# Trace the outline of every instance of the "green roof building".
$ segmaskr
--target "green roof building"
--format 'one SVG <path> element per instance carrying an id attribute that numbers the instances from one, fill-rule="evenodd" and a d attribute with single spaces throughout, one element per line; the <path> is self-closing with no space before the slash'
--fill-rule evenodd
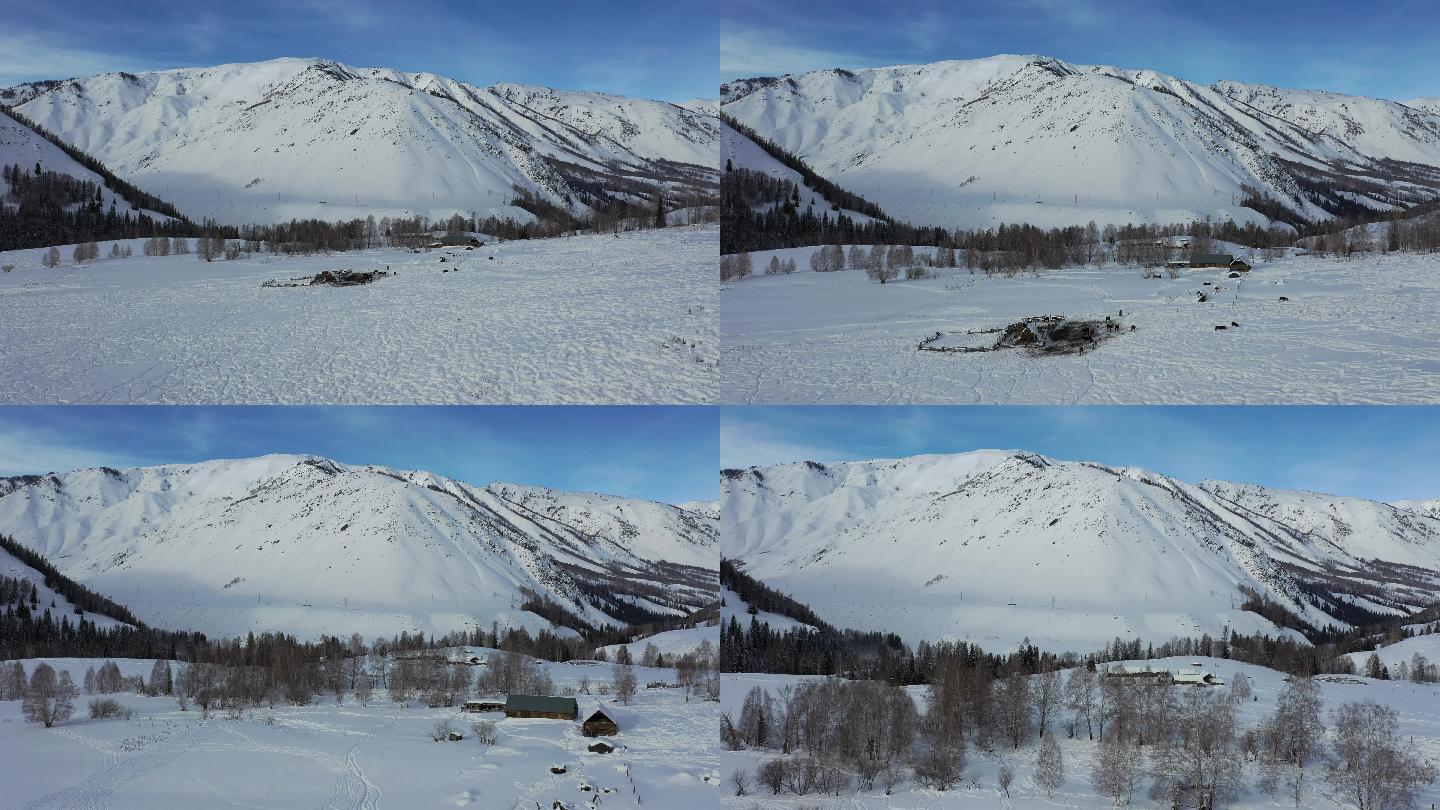
<path id="1" fill-rule="evenodd" d="M 1233 255 L 1227 254 L 1218 254 L 1199 253 L 1190 255 L 1189 265 L 1192 267 L 1229 267 L 1234 259 Z"/>
<path id="2" fill-rule="evenodd" d="M 560 697 L 511 694 L 506 698 L 505 711 L 507 718 L 537 718 L 575 720 L 578 716 L 578 705 L 574 697 Z"/>

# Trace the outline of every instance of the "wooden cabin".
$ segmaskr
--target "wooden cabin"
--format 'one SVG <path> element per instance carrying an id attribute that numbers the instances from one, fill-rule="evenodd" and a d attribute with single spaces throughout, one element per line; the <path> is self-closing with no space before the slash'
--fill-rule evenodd
<path id="1" fill-rule="evenodd" d="M 467 700 L 462 708 L 463 712 L 500 712 L 505 711 L 505 704 L 497 701 L 471 700 Z"/>
<path id="2" fill-rule="evenodd" d="M 542 718 L 574 721 L 578 716 L 578 704 L 573 697 L 540 696 L 511 694 L 507 698 L 504 709 L 507 718 Z"/>
<path id="3" fill-rule="evenodd" d="M 1193 253 L 1190 257 L 1189 262 L 1190 268 L 1208 267 L 1229 268 L 1235 260 L 1234 256 L 1230 254 Z"/>
<path id="4" fill-rule="evenodd" d="M 589 745 L 587 750 L 592 753 L 607 754 L 611 753 L 615 750 L 615 746 L 603 741 L 598 741 Z"/>
<path id="5" fill-rule="evenodd" d="M 1235 258 L 1230 264 L 1230 270 L 1234 272 L 1245 273 L 1250 272 L 1252 267 L 1249 263 L 1239 258 Z"/>
<path id="6" fill-rule="evenodd" d="M 582 723 L 582 732 L 586 737 L 607 736 L 612 736 L 618 733 L 618 725 L 615 720 L 608 715 L 602 710 L 597 710 Z"/>

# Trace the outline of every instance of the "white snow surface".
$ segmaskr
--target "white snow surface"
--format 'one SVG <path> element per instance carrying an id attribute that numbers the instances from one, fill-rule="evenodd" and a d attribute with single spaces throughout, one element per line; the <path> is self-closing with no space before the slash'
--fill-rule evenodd
<path id="1" fill-rule="evenodd" d="M 177 69 L 136 74 L 114 73 L 60 82 L 36 83 L 0 90 L 0 100 L 101 161 L 120 176 L 170 202 L 196 221 L 206 218 L 233 225 L 314 217 L 327 220 L 423 214 L 438 219 L 458 212 L 529 218 L 527 213 L 510 205 L 517 185 L 565 207 L 573 188 L 549 160 L 561 161 L 611 177 L 654 174 L 659 160 L 695 166 L 696 177 L 714 179 L 719 123 L 712 115 L 663 102 L 508 83 L 479 87 L 434 74 L 349 66 L 323 58 L 282 58 L 264 62 Z"/>
<path id="2" fill-rule="evenodd" d="M 1396 666 L 1403 662 L 1408 666 L 1415 654 L 1423 655 L 1432 664 L 1440 663 L 1440 633 L 1428 633 L 1404 639 L 1393 644 L 1380 647 L 1373 652 L 1389 670 L 1392 678 L 1396 678 Z M 1368 652 L 1356 652 L 1347 655 L 1356 668 L 1357 672 L 1364 672 L 1365 663 L 1372 653 Z"/>
<path id="3" fill-rule="evenodd" d="M 590 623 L 624 625 L 604 611 L 612 602 L 586 600 L 586 585 L 610 585 L 619 594 L 663 588 L 661 611 L 679 616 L 714 602 L 718 561 L 718 522 L 659 503 L 499 482 L 481 488 L 431 473 L 342 464 L 314 456 L 272 455 L 255 458 L 116 470 L 107 468 L 0 480 L 0 531 L 46 556 L 63 574 L 124 605 L 150 625 L 230 637 L 273 629 L 303 637 L 396 634 L 403 630 L 439 634 L 497 622 L 536 631 L 550 622 L 521 609 L 523 588 L 550 597 Z"/>
<path id="4" fill-rule="evenodd" d="M 111 696 L 135 711 L 134 719 L 89 720 L 82 695 L 74 718 L 49 730 L 22 721 L 19 701 L 0 701 L 0 757 L 5 763 L 5 806 L 30 808 L 105 807 L 120 810 L 167 808 L 232 807 L 283 810 L 299 807 L 365 810 L 380 808 L 472 807 L 487 810 L 550 808 L 556 799 L 578 809 L 599 789 L 605 810 L 714 807 L 721 789 L 715 740 L 719 719 L 717 704 L 695 698 L 686 703 L 682 689 L 642 689 L 628 708 L 599 695 L 577 695 L 581 720 L 601 706 L 619 716 L 621 733 L 605 739 L 618 747 L 609 755 L 589 753 L 578 722 L 506 718 L 499 714 L 465 714 L 456 709 L 394 704 L 378 689 L 367 707 L 348 697 L 342 705 L 321 696 L 313 705 L 253 709 L 236 721 L 217 711 L 204 721 L 196 708 L 181 712 L 173 698 L 120 694 Z M 576 687 L 582 674 L 595 683 L 611 680 L 611 667 L 593 662 L 541 663 L 559 688 Z M 485 719 L 497 722 L 498 743 L 488 747 L 477 743 L 469 723 Z M 449 719 L 466 738 L 458 742 L 434 743 L 428 734 L 438 721 Z M 101 659 L 45 659 L 72 672 L 78 685 L 85 669 L 103 664 Z M 636 667 L 638 682 L 674 681 L 674 671 Z M 116 660 L 124 675 L 149 675 L 153 661 Z M 551 775 L 551 764 L 565 765 L 565 775 Z M 28 673 L 39 661 L 22 661 Z"/>
<path id="5" fill-rule="evenodd" d="M 641 638 L 626 644 L 608 645 L 599 649 L 604 651 L 607 660 L 613 660 L 621 647 L 626 647 L 633 663 L 638 663 L 647 645 L 654 644 L 659 652 L 666 657 L 679 656 L 696 651 L 704 641 L 708 641 L 712 651 L 718 652 L 720 642 L 720 625 L 698 625 L 693 627 L 665 631 Z"/>
<path id="6" fill-rule="evenodd" d="M 1016 648 L 1025 637 L 1044 650 L 1087 652 L 1118 638 L 1162 642 L 1174 636 L 1257 632 L 1301 638 L 1242 608 L 1242 586 L 1265 595 L 1315 626 L 1344 625 L 1334 604 L 1308 602 L 1300 584 L 1328 585 L 1340 602 L 1364 593 L 1377 612 L 1402 616 L 1432 603 L 1440 575 L 1440 521 L 1368 500 L 1215 481 L 1193 484 L 1144 470 L 1056 460 L 1026 452 L 986 450 L 960 454 L 826 464 L 804 462 L 723 472 L 722 554 L 743 564 L 748 574 L 801 601 L 834 626 L 899 633 L 912 644 L 922 639 L 965 639 L 997 652 Z"/>
<path id="7" fill-rule="evenodd" d="M 968 746 L 963 783 L 951 791 L 939 792 L 906 780 L 888 797 L 880 786 L 870 792 L 847 792 L 832 805 L 818 804 L 816 796 L 772 796 L 763 788 L 746 797 L 722 796 L 720 806 L 737 810 L 800 810 L 817 806 L 862 810 L 921 808 L 928 810 L 979 810 L 983 808 L 1078 808 L 1082 810 L 1108 810 L 1115 802 L 1094 790 L 1091 775 L 1098 746 L 1085 738 L 1083 726 L 1077 739 L 1069 739 L 1058 721 L 1050 727 L 1063 753 L 1065 780 L 1052 799 L 1034 781 L 1033 764 L 1039 741 L 1034 737 L 1017 752 L 1001 746 L 991 752 Z M 1414 742 L 1414 753 L 1433 763 L 1440 763 L 1440 685 L 1382 681 L 1344 676 L 1335 680 L 1317 679 L 1327 725 L 1332 725 L 1332 712 L 1343 703 L 1372 700 L 1397 710 L 1400 739 Z M 1228 688 L 1236 674 L 1244 674 L 1250 681 L 1255 700 L 1240 703 L 1237 714 L 1241 728 L 1253 727 L 1274 713 L 1277 699 L 1285 687 L 1285 676 L 1275 670 L 1225 659 L 1182 657 L 1115 663 L 1149 665 L 1176 671 L 1200 663 L 1199 669 L 1218 675 Z M 775 695 L 782 688 L 811 678 L 776 674 L 739 673 L 722 675 L 722 710 L 737 718 L 747 691 L 757 686 Z M 1259 792 L 1253 763 L 1247 763 L 1240 799 L 1225 806 L 1237 810 L 1268 810 L 1293 804 Z M 771 750 L 748 749 L 720 754 L 721 770 L 726 774 L 742 767 L 750 771 L 778 754 Z M 1307 775 L 1306 808 L 1333 808 L 1339 806 L 1328 797 L 1321 765 L 1312 765 Z M 1148 797 L 1149 780 L 1145 780 L 1128 806 L 1145 810 L 1167 809 Z M 1013 768 L 1016 778 L 1007 798 L 998 789 L 998 769 L 1007 764 Z M 1439 783 L 1423 788 L 1418 796 L 1422 808 L 1440 800 Z M 922 716 L 927 710 L 927 691 L 922 687 L 907 688 Z M 1060 722 L 1069 720 L 1069 712 L 1061 711 Z"/>
<path id="8" fill-rule="evenodd" d="M 0 263 L 17 268 L 0 276 L 0 403 L 167 403 L 525 403 L 702 403 L 714 401 L 718 382 L 718 332 L 714 280 L 719 225 L 710 224 L 606 235 L 511 241 L 469 251 L 460 248 L 417 253 L 396 249 L 313 256 L 276 257 L 266 254 L 207 264 L 192 254 L 145 258 L 136 239 L 132 259 L 102 259 L 77 266 L 67 263 L 53 270 L 41 268 L 42 249 L 0 252 Z M 261 288 L 262 281 L 310 276 L 327 269 L 385 270 L 399 273 L 360 287 Z"/>
<path id="9" fill-rule="evenodd" d="M 1430 254 L 1368 254 L 1346 260 L 1299 253 L 1270 261 L 1255 258 L 1253 271 L 1234 281 L 1221 269 L 1184 270 L 1178 278 L 1144 279 L 1139 269 L 1111 264 L 1006 276 L 937 268 L 929 279 L 878 284 L 859 271 L 757 275 L 721 287 L 722 397 L 730 403 L 1185 404 L 1440 403 L 1440 337 L 1431 326 L 1440 303 L 1440 259 Z M 1025 317 L 1050 314 L 1120 321 L 1125 332 L 1085 353 L 1037 358 L 1016 350 L 964 354 L 916 351 L 919 342 L 937 333 L 999 329 Z M 752 253 L 754 268 L 764 268 L 773 254 L 806 268 L 816 247 Z M 1209 302 L 1196 303 L 1203 290 Z"/>
<path id="10" fill-rule="evenodd" d="M 1290 162 L 1342 189 L 1391 158 L 1428 167 L 1388 183 L 1389 200 L 1356 194 L 1360 203 L 1384 211 L 1397 201 L 1418 202 L 1432 197 L 1440 184 L 1440 116 L 1434 109 L 1369 98 L 1230 82 L 1202 85 L 1151 71 L 1073 64 L 1041 55 L 1004 55 L 987 58 L 856 70 L 820 70 L 797 75 L 739 80 L 721 86 L 722 110 L 803 159 L 822 176 L 877 203 L 891 216 L 920 225 L 977 228 L 1020 222 L 1049 226 L 1142 222 L 1167 223 L 1204 219 L 1266 222 L 1264 216 L 1240 205 L 1245 185 L 1268 193 L 1309 219 L 1327 214 L 1302 194 Z"/>

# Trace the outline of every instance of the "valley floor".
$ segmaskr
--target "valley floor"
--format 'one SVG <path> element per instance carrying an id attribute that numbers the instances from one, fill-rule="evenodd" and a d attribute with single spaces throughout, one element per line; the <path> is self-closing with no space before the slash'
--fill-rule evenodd
<path id="1" fill-rule="evenodd" d="M 1116 806 L 1110 798 L 1097 793 L 1090 780 L 1097 744 L 1083 738 L 1068 740 L 1061 725 L 1070 715 L 1062 711 L 1059 723 L 1053 724 L 1064 758 L 1065 781 L 1050 799 L 1034 783 L 1033 763 L 1039 740 L 1033 739 L 1017 752 L 1004 747 L 990 753 L 969 747 L 961 786 L 943 792 L 918 786 L 911 778 L 897 787 L 893 795 L 885 796 L 882 787 L 857 793 L 852 790 L 840 796 L 771 795 L 767 788 L 756 786 L 747 796 L 736 797 L 728 783 L 721 806 L 735 810 L 807 810 L 818 807 L 839 810 L 968 810 L 972 808 L 1030 808 L 1061 807 L 1099 810 Z M 1373 700 L 1398 710 L 1400 738 L 1414 741 L 1414 751 L 1431 762 L 1440 762 L 1440 685 L 1377 680 L 1348 676 L 1327 676 L 1336 680 L 1320 682 L 1328 726 L 1331 712 L 1344 702 Z M 1267 668 L 1218 659 L 1203 659 L 1204 668 L 1216 672 L 1228 683 L 1238 671 L 1250 677 L 1255 700 L 1241 704 L 1239 716 L 1241 728 L 1251 727 L 1274 712 L 1276 699 L 1284 687 L 1283 674 Z M 722 676 L 722 710 L 738 718 L 745 694 L 755 685 L 775 694 L 781 687 L 807 679 L 801 676 L 740 673 Z M 1247 786 L 1240 800 L 1225 806 L 1231 810 L 1296 807 L 1287 797 L 1272 798 L 1256 790 L 1253 764 L 1241 780 Z M 1313 765 L 1307 795 L 1300 807 L 1324 810 L 1352 807 L 1332 800 L 1319 767 Z M 779 754 L 775 751 L 743 750 L 721 753 L 721 771 L 727 776 L 738 767 L 750 770 Z M 1129 807 L 1161 810 L 1167 806 L 1148 798 L 1149 780 L 1143 780 Z M 997 774 L 1003 764 L 1010 764 L 1016 775 L 1008 798 L 997 787 Z M 1432 802 L 1440 802 L 1440 782 L 1421 790 L 1419 807 L 1429 808 Z M 907 688 L 923 715 L 927 691 L 922 687 Z M 1188 666 L 1191 658 L 1145 662 L 1171 668 Z"/>
<path id="2" fill-rule="evenodd" d="M 719 226 L 700 225 L 620 234 L 508 242 L 468 251 L 458 248 L 417 253 L 396 249 L 285 258 L 264 255 L 206 264 L 193 255 L 144 258 L 135 239 L 133 259 L 102 259 L 77 267 L 68 261 L 53 270 L 40 267 L 41 250 L 0 253 L 0 265 L 15 265 L 0 280 L 0 403 L 590 403 L 711 402 L 716 395 L 718 350 L 714 282 Z M 328 269 L 382 270 L 388 267 L 399 275 L 356 287 L 261 288 L 262 281 L 309 276 Z"/>
<path id="3" fill-rule="evenodd" d="M 1416 403 L 1440 401 L 1440 335 L 1431 327 L 1440 299 L 1440 256 L 1392 253 L 1345 260 L 1300 255 L 1257 264 L 1238 286 L 1220 269 L 1186 270 L 1180 278 L 1142 279 L 1139 269 L 1111 265 L 993 278 L 961 268 L 936 270 L 937 278 L 879 284 L 857 271 L 749 277 L 721 289 L 722 398 L 733 403 L 879 403 Z M 972 353 L 917 352 L 918 343 L 935 333 L 995 329 L 1025 317 L 1049 314 L 1120 321 L 1126 331 L 1082 355 L 1031 357 L 1018 350 Z M 751 254 L 756 274 L 762 274 L 772 255 L 794 258 L 805 269 L 814 247 Z M 1196 303 L 1198 291 L 1209 292 L 1209 303 Z"/>
<path id="4" fill-rule="evenodd" d="M 694 697 L 687 703 L 680 689 L 644 689 L 649 680 L 674 680 L 674 671 L 634 668 L 641 688 L 630 707 L 618 707 L 623 732 L 608 739 L 618 747 L 612 755 L 591 754 L 576 722 L 506 718 L 497 714 L 462 714 L 458 709 L 392 705 L 379 690 L 367 707 L 348 697 L 341 706 L 320 697 L 313 706 L 252 709 L 236 721 L 217 711 L 204 721 L 196 707 L 181 713 L 172 697 L 112 696 L 135 711 L 134 719 L 89 720 L 85 709 L 89 696 L 77 699 L 75 718 L 50 730 L 23 722 L 19 701 L 0 701 L 0 775 L 5 786 L 0 806 L 30 808 L 324 808 L 331 810 L 470 806 L 487 810 L 550 808 L 557 799 L 568 808 L 582 807 L 599 792 L 604 809 L 713 807 L 718 801 L 717 704 Z M 582 674 L 597 682 L 609 679 L 610 665 L 590 664 L 545 664 L 558 688 L 575 685 Z M 481 746 L 468 726 L 476 718 L 496 720 L 500 732 L 495 746 Z M 433 742 L 428 735 L 437 722 L 449 717 L 466 736 L 461 742 Z M 151 661 L 117 661 L 125 675 L 149 673 Z M 59 659 L 77 678 L 99 660 Z M 578 695 L 582 718 L 610 697 Z M 560 776 L 549 771 L 556 763 L 568 767 Z"/>

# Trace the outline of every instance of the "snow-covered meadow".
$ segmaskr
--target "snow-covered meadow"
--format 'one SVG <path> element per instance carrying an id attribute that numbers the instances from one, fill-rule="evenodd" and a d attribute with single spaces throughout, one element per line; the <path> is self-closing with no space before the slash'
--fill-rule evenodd
<path id="1" fill-rule="evenodd" d="M 634 667 L 640 688 L 630 707 L 620 707 L 601 695 L 577 695 L 582 720 L 601 705 L 613 710 L 622 730 L 609 740 L 618 750 L 606 755 L 586 751 L 593 739 L 581 736 L 579 722 L 506 718 L 498 714 L 463 714 L 459 709 L 393 705 L 379 689 L 367 706 L 347 697 L 342 705 L 321 697 L 313 705 L 251 709 L 239 720 L 217 710 L 204 720 L 195 706 L 182 713 L 173 698 L 121 694 L 112 696 L 134 711 L 133 719 L 88 720 L 88 695 L 77 698 L 75 718 L 50 730 L 23 722 L 19 701 L 0 701 L 0 770 L 4 807 L 45 808 L 357 808 L 475 807 L 490 810 L 549 808 L 558 800 L 567 808 L 699 808 L 718 804 L 717 704 L 694 695 L 687 703 L 682 689 L 645 689 L 649 681 L 674 681 L 674 671 Z M 575 687 L 583 675 L 598 683 L 610 679 L 611 666 L 596 662 L 544 663 L 557 688 Z M 468 724 L 477 719 L 496 720 L 499 740 L 491 747 L 477 741 Z M 449 718 L 466 738 L 456 742 L 434 742 L 429 735 L 436 723 Z M 49 659 L 80 682 L 85 669 L 102 663 L 92 659 Z M 117 660 L 123 676 L 148 675 L 153 661 Z M 551 765 L 565 765 L 565 774 L 551 774 Z M 25 660 L 27 672 L 38 662 Z"/>
<path id="2" fill-rule="evenodd" d="M 136 239 L 132 259 L 101 259 L 75 267 L 65 247 L 61 267 L 44 269 L 41 249 L 0 253 L 0 300 L 0 402 L 80 404 L 117 403 L 701 403 L 714 401 L 718 385 L 717 309 L 714 285 L 719 225 L 709 224 L 629 233 L 524 241 L 414 253 L 400 248 L 292 258 L 266 255 L 207 263 L 191 255 L 144 257 Z M 384 270 L 398 274 L 358 287 L 261 288 L 262 281 L 310 276 L 327 269 Z"/>
<path id="3" fill-rule="evenodd" d="M 1440 257 L 1414 254 L 1366 255 L 1349 260 L 1296 254 L 1269 262 L 1256 260 L 1254 270 L 1236 282 L 1222 269 L 1183 270 L 1179 278 L 1144 279 L 1139 269 L 1115 264 L 1004 276 L 959 269 L 934 269 L 934 278 L 878 284 L 856 269 L 824 274 L 805 271 L 815 247 L 752 253 L 755 275 L 723 286 L 720 295 L 722 399 L 728 403 L 760 403 L 1411 403 L 1440 401 L 1440 334 L 1432 327 L 1440 298 Z M 921 341 L 937 333 L 993 329 L 1038 314 L 1118 320 L 1125 331 L 1084 354 L 1033 357 L 1019 350 L 972 353 L 916 351 Z M 801 271 L 788 275 L 763 275 L 772 255 L 794 258 Z"/>
<path id="4" fill-rule="evenodd" d="M 753 786 L 747 796 L 737 797 L 727 780 L 737 767 L 753 772 L 758 765 L 779 755 L 777 751 L 748 749 L 721 753 L 721 768 L 727 779 L 722 806 L 739 810 L 797 810 L 822 807 L 849 810 L 967 810 L 971 808 L 1023 808 L 1062 807 L 1098 810 L 1116 806 L 1109 797 L 1098 794 L 1090 779 L 1098 745 L 1084 738 L 1068 739 L 1061 725 L 1069 719 L 1069 712 L 1061 710 L 1059 723 L 1052 724 L 1063 755 L 1065 780 L 1050 799 L 1034 780 L 1034 759 L 1039 746 L 1035 737 L 1015 752 L 1000 744 L 994 752 L 968 746 L 962 780 L 958 787 L 945 792 L 922 787 L 909 778 L 887 797 L 879 784 L 874 790 L 832 796 L 772 794 L 762 786 Z M 1372 700 L 1398 711 L 1400 740 L 1414 740 L 1413 750 L 1434 764 L 1440 764 L 1440 685 L 1377 680 L 1353 676 L 1322 676 L 1319 684 L 1324 700 L 1325 723 L 1331 724 L 1330 713 L 1343 703 Z M 1268 668 L 1219 659 L 1186 657 L 1143 662 L 1174 670 L 1201 663 L 1200 669 L 1216 673 L 1227 685 L 1238 672 L 1249 677 L 1255 700 L 1239 703 L 1238 717 L 1241 728 L 1249 728 L 1273 713 L 1286 676 Z M 742 673 L 723 675 L 721 710 L 738 718 L 745 695 L 755 685 L 775 694 L 784 687 L 808 679 L 803 676 Z M 1253 764 L 1241 781 L 1246 786 L 1239 801 L 1224 805 L 1231 810 L 1256 810 L 1296 806 L 1284 794 L 1274 799 L 1255 788 Z M 1331 799 L 1319 766 L 1311 766 L 1303 808 L 1334 810 L 1350 806 Z M 1159 809 L 1165 806 L 1147 797 L 1149 780 L 1143 780 L 1129 807 Z M 1007 798 L 998 787 L 998 771 L 1007 764 L 1013 768 L 1016 777 Z M 1440 782 L 1421 789 L 1419 806 L 1427 808 L 1440 800 Z M 927 707 L 925 687 L 906 688 L 922 715 Z"/>

